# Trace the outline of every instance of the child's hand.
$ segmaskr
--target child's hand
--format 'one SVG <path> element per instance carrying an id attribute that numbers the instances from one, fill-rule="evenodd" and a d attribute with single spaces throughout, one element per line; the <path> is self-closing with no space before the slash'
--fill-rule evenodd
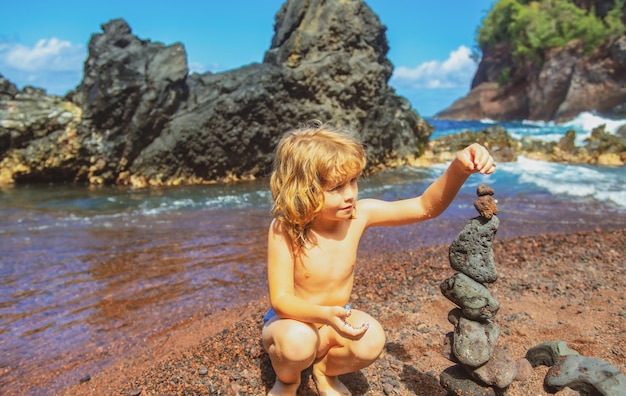
<path id="1" fill-rule="evenodd" d="M 494 160 L 485 147 L 477 143 L 474 143 L 464 149 L 457 154 L 457 159 L 463 166 L 466 172 L 471 173 L 479 172 L 482 174 L 490 174 L 494 173 L 496 169 L 496 165 Z"/>
<path id="2" fill-rule="evenodd" d="M 346 307 L 331 307 L 332 316 L 330 325 L 342 336 L 351 339 L 358 339 L 367 331 L 369 327 L 368 323 L 362 323 L 359 327 L 355 327 L 347 322 L 347 318 L 351 315 L 351 309 L 349 305 L 344 306 Z"/>

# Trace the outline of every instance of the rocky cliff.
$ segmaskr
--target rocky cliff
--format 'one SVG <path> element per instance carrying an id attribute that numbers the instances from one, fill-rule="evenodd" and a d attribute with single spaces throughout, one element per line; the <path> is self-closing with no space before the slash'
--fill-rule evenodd
<path id="1" fill-rule="evenodd" d="M 0 183 L 79 181 L 93 184 L 152 185 L 170 185 L 234 180 L 267 176 L 270 172 L 273 148 L 281 134 L 303 122 L 313 119 L 352 127 L 359 132 L 367 148 L 369 170 L 404 162 L 421 155 L 433 128 L 413 110 L 407 100 L 398 96 L 388 84 L 393 68 L 387 57 L 388 46 L 384 27 L 369 7 L 361 0 L 288 0 L 276 14 L 273 39 L 263 61 L 223 73 L 189 74 L 183 44 L 166 45 L 136 38 L 124 20 L 114 20 L 102 25 L 103 32 L 91 37 L 82 83 L 64 98 L 47 95 L 40 89 L 27 87 L 20 91 L 0 75 Z"/>
<path id="2" fill-rule="evenodd" d="M 469 93 L 435 116 L 440 119 L 480 119 L 489 118 L 495 120 L 538 120 L 562 122 L 573 118 L 583 112 L 594 112 L 607 117 L 626 118 L 626 36 L 619 36 L 606 41 L 588 55 L 584 50 L 584 41 L 574 39 L 561 47 L 551 48 L 544 53 L 541 62 L 520 62 L 513 57 L 510 42 L 503 41 L 492 47 L 485 48 Z M 574 4 L 586 10 L 593 11 L 603 18 L 615 4 L 615 0 L 574 0 Z M 509 76 L 502 82 L 503 71 Z"/>

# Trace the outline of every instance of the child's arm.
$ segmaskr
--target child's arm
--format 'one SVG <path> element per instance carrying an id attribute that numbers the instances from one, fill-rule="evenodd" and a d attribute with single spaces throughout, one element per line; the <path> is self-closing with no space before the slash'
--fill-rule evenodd
<path id="1" fill-rule="evenodd" d="M 485 147 L 475 143 L 460 151 L 445 172 L 434 182 L 429 186 L 421 196 L 393 202 L 388 202 L 371 199 L 366 199 L 359 202 L 357 209 L 358 216 L 363 215 L 367 217 L 367 226 L 382 225 L 402 225 L 426 220 L 439 216 L 450 204 L 463 184 L 472 173 L 490 174 L 495 172 L 496 167 L 493 159 Z"/>
<path id="2" fill-rule="evenodd" d="M 268 239 L 268 279 L 270 299 L 273 309 L 281 319 L 289 318 L 308 323 L 316 323 L 330 325 L 341 334 L 348 338 L 357 339 L 366 332 L 367 326 L 355 328 L 346 324 L 345 320 L 350 314 L 350 307 L 334 306 L 323 306 L 311 303 L 295 295 L 294 284 L 294 259 L 285 235 L 279 222 L 275 220 L 271 223 Z"/>

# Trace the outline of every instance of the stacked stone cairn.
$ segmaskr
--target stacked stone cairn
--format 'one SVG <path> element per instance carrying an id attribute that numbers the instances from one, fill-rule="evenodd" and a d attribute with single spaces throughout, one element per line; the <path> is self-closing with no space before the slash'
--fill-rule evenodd
<path id="1" fill-rule="evenodd" d="M 443 351 L 444 356 L 458 365 L 445 370 L 441 377 L 441 384 L 451 395 L 497 395 L 500 390 L 505 389 L 512 383 L 518 372 L 518 362 L 509 356 L 505 350 L 496 344 L 501 331 L 493 321 L 500 307 L 499 303 L 491 294 L 485 285 L 495 282 L 498 277 L 493 255 L 492 244 L 499 226 L 498 209 L 493 196 L 495 191 L 485 183 L 477 187 L 478 198 L 473 203 L 480 215 L 469 220 L 449 248 L 449 261 L 451 266 L 457 273 L 442 282 L 440 288 L 443 295 L 457 306 L 449 312 L 448 319 L 454 327 L 454 331 L 446 335 Z"/>
<path id="2" fill-rule="evenodd" d="M 529 349 L 525 357 L 515 362 L 504 349 L 496 344 L 501 330 L 494 324 L 494 318 L 500 307 L 485 285 L 494 283 L 498 277 L 493 255 L 492 244 L 499 226 L 498 209 L 493 197 L 494 189 L 482 183 L 477 189 L 478 198 L 473 203 L 480 215 L 469 220 L 449 248 L 449 263 L 457 273 L 443 281 L 440 286 L 442 294 L 457 306 L 448 313 L 448 320 L 454 327 L 454 331 L 446 334 L 442 354 L 456 365 L 444 370 L 439 381 L 451 396 L 497 396 L 506 394 L 506 388 L 515 380 L 523 381 L 532 377 L 534 367 L 543 365 L 551 367 L 544 380 L 544 389 L 549 392 L 557 392 L 567 387 L 589 396 L 626 396 L 626 377 L 617 368 L 602 360 L 582 356 L 563 341 L 544 342 Z"/>

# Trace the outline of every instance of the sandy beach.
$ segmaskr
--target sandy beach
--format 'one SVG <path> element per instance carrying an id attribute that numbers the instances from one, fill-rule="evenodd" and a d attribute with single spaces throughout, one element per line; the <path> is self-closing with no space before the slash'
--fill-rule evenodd
<path id="1" fill-rule="evenodd" d="M 494 252 L 499 278 L 489 289 L 502 306 L 495 321 L 502 331 L 498 342 L 515 360 L 523 358 L 528 349 L 542 342 L 562 340 L 582 355 L 602 359 L 626 373 L 626 294 L 624 281 L 626 273 L 626 229 L 588 231 L 566 234 L 544 234 L 494 240 Z M 382 357 L 367 369 L 341 377 L 354 395 L 447 395 L 439 382 L 440 374 L 454 364 L 441 355 L 444 336 L 453 329 L 446 316 L 454 305 L 440 294 L 439 283 L 454 273 L 447 261 L 448 243 L 432 247 L 368 256 L 357 270 L 352 306 L 368 312 L 378 319 L 386 330 L 387 342 Z M 264 395 L 273 384 L 274 374 L 268 359 L 260 344 L 261 318 L 267 307 L 267 298 L 262 298 L 239 307 L 206 316 L 200 314 L 174 328 L 145 341 L 144 345 L 134 347 L 137 352 L 67 388 L 62 395 Z M 548 367 L 535 367 L 533 377 L 523 382 L 514 382 L 507 390 L 507 395 L 552 395 L 543 389 L 543 381 Z M 317 395 L 316 389 L 309 372 L 304 372 L 298 395 Z M 557 395 L 578 395 L 575 391 L 566 388 Z"/>

